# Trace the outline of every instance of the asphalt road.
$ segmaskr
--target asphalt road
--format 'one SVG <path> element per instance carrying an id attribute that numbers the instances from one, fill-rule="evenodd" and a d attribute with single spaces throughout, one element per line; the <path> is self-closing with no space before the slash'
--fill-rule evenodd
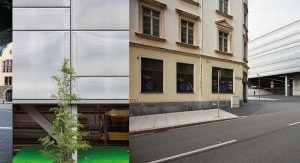
<path id="1" fill-rule="evenodd" d="M 263 107 L 250 114 L 246 118 L 216 123 L 185 128 L 152 134 L 134 136 L 130 138 L 130 156 L 131 162 L 138 163 L 155 161 L 178 162 L 267 162 L 300 162 L 300 105 L 288 108 L 289 104 L 294 104 L 293 101 L 287 102 L 283 100 L 282 102 L 274 101 L 264 105 L 262 101 L 257 105 L 262 105 Z M 247 109 L 239 113 L 246 116 Z M 294 100 L 295 104 L 300 102 L 300 100 Z M 269 106 L 275 107 L 277 108 L 269 108 Z"/>
<path id="2" fill-rule="evenodd" d="M 0 104 L 0 163 L 8 163 L 12 162 L 12 121 L 12 104 Z"/>

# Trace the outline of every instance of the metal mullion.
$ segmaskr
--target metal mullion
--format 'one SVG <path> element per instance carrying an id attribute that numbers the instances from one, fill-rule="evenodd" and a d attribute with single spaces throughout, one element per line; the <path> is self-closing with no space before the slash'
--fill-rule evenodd
<path id="1" fill-rule="evenodd" d="M 154 26 L 153 19 L 153 11 L 151 8 L 150 17 L 150 29 L 151 35 L 154 35 L 153 26 Z"/>

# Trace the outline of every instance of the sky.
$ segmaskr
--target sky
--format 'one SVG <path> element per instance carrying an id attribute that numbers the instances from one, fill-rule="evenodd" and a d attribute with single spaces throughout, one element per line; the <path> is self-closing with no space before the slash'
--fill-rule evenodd
<path id="1" fill-rule="evenodd" d="M 249 13 L 248 18 L 249 37 L 249 41 L 250 41 L 263 35 L 273 31 L 279 28 L 289 24 L 296 21 L 300 19 L 300 0 L 248 0 L 248 9 Z"/>

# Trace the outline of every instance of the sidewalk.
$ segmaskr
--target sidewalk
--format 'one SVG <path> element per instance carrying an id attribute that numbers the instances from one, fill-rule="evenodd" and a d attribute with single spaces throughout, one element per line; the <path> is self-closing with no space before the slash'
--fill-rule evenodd
<path id="1" fill-rule="evenodd" d="M 129 120 L 129 131 L 131 135 L 146 133 L 153 132 L 168 130 L 169 129 L 195 125 L 200 124 L 218 121 L 220 121 L 237 118 L 239 117 L 235 115 L 227 112 L 220 109 L 220 114 L 219 112 L 220 117 L 216 117 L 218 116 L 218 110 L 216 109 L 210 109 L 208 110 L 204 110 L 190 111 L 182 112 L 168 113 L 151 115 L 139 116 L 130 117 Z"/>

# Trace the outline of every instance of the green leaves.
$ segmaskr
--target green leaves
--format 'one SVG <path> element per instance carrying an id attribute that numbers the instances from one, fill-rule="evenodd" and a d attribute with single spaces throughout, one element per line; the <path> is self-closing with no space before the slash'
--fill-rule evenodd
<path id="1" fill-rule="evenodd" d="M 69 111 L 69 109 L 71 102 L 80 100 L 80 97 L 72 92 L 72 83 L 77 79 L 76 74 L 74 69 L 69 66 L 69 60 L 65 58 L 60 70 L 60 74 L 52 77 L 53 80 L 57 83 L 58 89 L 57 93 L 52 95 L 52 99 L 58 100 L 58 106 L 49 109 L 55 113 L 55 118 L 53 122 L 52 130 L 49 136 L 39 139 L 44 147 L 44 150 L 41 150 L 41 153 L 47 157 L 53 158 L 54 162 L 73 162 L 72 156 L 77 149 L 87 149 L 91 148 L 87 141 L 83 140 L 83 137 L 90 134 L 79 130 L 84 127 L 78 120 L 79 114 L 74 114 Z M 56 140 L 53 139 L 55 136 Z"/>

